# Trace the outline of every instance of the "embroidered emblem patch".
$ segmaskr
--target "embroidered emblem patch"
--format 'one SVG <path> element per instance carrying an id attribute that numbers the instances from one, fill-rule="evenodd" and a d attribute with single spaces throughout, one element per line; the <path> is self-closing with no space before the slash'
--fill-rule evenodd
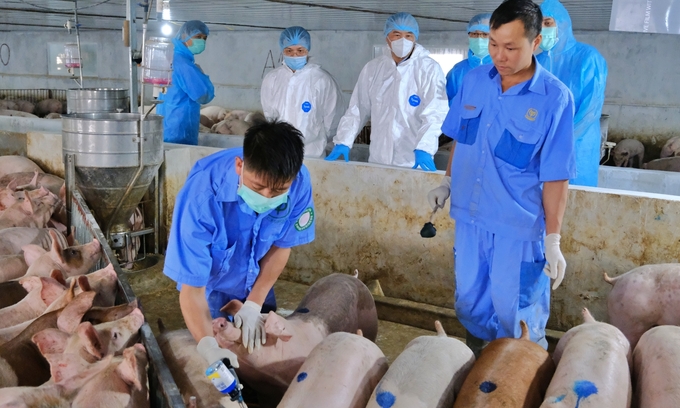
<path id="1" fill-rule="evenodd" d="M 308 229 L 313 224 L 315 215 L 314 216 L 314 211 L 312 207 L 308 207 L 301 215 L 298 219 L 294 225 L 297 231 L 302 231 Z"/>
<path id="2" fill-rule="evenodd" d="M 525 116 L 526 119 L 534 122 L 538 114 L 538 112 L 536 109 L 532 108 L 530 108 L 527 112 Z"/>

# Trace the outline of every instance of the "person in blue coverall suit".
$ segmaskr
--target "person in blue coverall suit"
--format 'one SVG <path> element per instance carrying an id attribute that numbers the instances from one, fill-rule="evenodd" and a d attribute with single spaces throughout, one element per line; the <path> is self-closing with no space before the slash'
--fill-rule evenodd
<path id="1" fill-rule="evenodd" d="M 194 145 L 198 145 L 198 138 L 200 118 L 200 105 L 208 103 L 214 98 L 214 87 L 209 78 L 194 61 L 194 55 L 199 54 L 204 51 L 209 31 L 208 27 L 202 22 L 197 20 L 192 20 L 185 23 L 172 41 L 174 46 L 172 84 L 168 88 L 167 93 L 159 96 L 163 103 L 158 106 L 158 114 L 164 116 L 163 126 L 164 130 L 164 142 Z"/>
<path id="2" fill-rule="evenodd" d="M 315 238 L 315 217 L 310 174 L 303 164 L 304 150 L 304 138 L 298 130 L 286 122 L 266 121 L 257 124 L 247 130 L 242 147 L 220 151 L 198 161 L 192 169 L 176 200 L 166 254 L 164 274 L 178 283 L 180 307 L 188 329 L 198 342 L 198 352 L 209 360 L 220 354 L 227 355 L 232 363 L 235 356 L 218 347 L 212 331 L 211 320 L 224 315 L 220 309 L 233 299 L 245 303 L 233 317 L 234 325 L 242 330 L 242 344 L 250 351 L 266 342 L 262 314 L 277 309 L 273 286 L 287 263 L 292 247 L 309 243 Z"/>
<path id="3" fill-rule="evenodd" d="M 468 72 L 477 67 L 486 64 L 490 64 L 492 61 L 488 49 L 489 37 L 488 39 L 490 13 L 479 14 L 473 17 L 468 24 L 467 29 L 469 40 L 468 58 L 457 63 L 448 73 L 446 77 L 446 91 L 450 106 L 453 99 L 458 92 L 462 83 L 463 78 Z"/>
<path id="4" fill-rule="evenodd" d="M 542 34 L 543 38 L 540 47 L 543 51 L 536 56 L 540 64 L 564 83 L 573 93 L 575 106 L 574 129 L 576 165 L 576 177 L 570 180 L 570 184 L 589 186 L 597 186 L 601 146 L 600 119 L 605 98 L 605 89 L 608 70 L 606 61 L 597 49 L 589 45 L 576 41 L 573 35 L 571 19 L 565 7 L 557 0 L 546 0 L 541 6 L 544 19 Z"/>
<path id="5" fill-rule="evenodd" d="M 494 64 L 481 66 L 469 72 L 453 102 L 441 131 L 454 140 L 447 171 L 440 186 L 428 193 L 428 201 L 433 208 L 442 208 L 451 196 L 450 216 L 455 220 L 455 308 L 458 319 L 468 331 L 468 343 L 477 355 L 486 341 L 504 337 L 518 338 L 521 334 L 520 320 L 528 325 L 531 340 L 546 348 L 545 329 L 549 315 L 550 297 L 550 278 L 556 279 L 552 289 L 557 288 L 564 277 L 567 265 L 560 248 L 560 231 L 568 195 L 568 183 L 575 173 L 573 130 L 574 107 L 572 94 L 563 83 L 541 66 L 533 55 L 541 42 L 542 14 L 539 7 L 530 0 L 507 0 L 491 14 L 489 51 Z"/>

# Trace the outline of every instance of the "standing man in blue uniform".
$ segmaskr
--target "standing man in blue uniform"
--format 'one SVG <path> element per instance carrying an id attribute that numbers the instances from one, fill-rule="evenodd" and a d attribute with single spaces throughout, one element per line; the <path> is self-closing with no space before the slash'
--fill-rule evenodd
<path id="1" fill-rule="evenodd" d="M 232 299 L 246 301 L 234 318 L 234 324 L 242 329 L 242 344 L 250 350 L 265 343 L 264 322 L 261 315 L 277 308 L 272 287 L 287 263 L 292 247 L 309 243 L 315 236 L 315 220 L 310 175 L 303 163 L 304 143 L 302 134 L 288 123 L 267 121 L 252 127 L 246 132 L 243 147 L 221 151 L 198 161 L 194 166 L 176 200 L 163 273 L 178 283 L 180 305 L 187 327 L 199 344 L 199 352 L 204 355 L 217 348 L 211 325 L 212 318 L 221 316 L 220 309 Z"/>
<path id="2" fill-rule="evenodd" d="M 492 63 L 488 48 L 489 38 L 489 21 L 492 14 L 488 13 L 475 15 L 470 21 L 467 27 L 467 31 L 469 39 L 469 43 L 468 58 L 457 63 L 448 73 L 446 77 L 446 89 L 449 105 L 450 106 L 453 99 L 460 89 L 464 76 L 473 69 L 479 66 Z"/>
<path id="3" fill-rule="evenodd" d="M 541 41 L 542 16 L 539 7 L 530 0 L 508 0 L 492 13 L 489 48 L 494 64 L 475 69 L 466 76 L 460 91 L 456 96 L 442 128 L 443 133 L 454 139 L 448 170 L 442 184 L 427 195 L 432 208 L 442 207 L 451 194 L 450 216 L 455 220 L 455 307 L 458 318 L 468 331 L 468 343 L 479 353 L 484 342 L 504 337 L 520 337 L 520 319 L 528 324 L 532 340 L 546 348 L 545 329 L 549 314 L 550 277 L 556 279 L 552 289 L 557 288 L 564 277 L 566 263 L 560 249 L 560 231 L 567 200 L 568 181 L 574 174 L 573 137 L 573 98 L 565 85 L 538 64 L 533 54 Z"/>
<path id="4" fill-rule="evenodd" d="M 576 177 L 569 183 L 578 185 L 597 186 L 601 147 L 600 119 L 605 98 L 605 89 L 608 70 L 606 60 L 593 46 L 576 41 L 573 35 L 571 19 L 565 7 L 557 0 L 547 0 L 540 5 L 544 17 L 542 34 L 543 38 L 540 47 L 543 51 L 536 56 L 540 64 L 564 83 L 573 93 L 575 106 L 574 129 L 576 165 Z"/>
<path id="5" fill-rule="evenodd" d="M 164 117 L 163 125 L 165 142 L 194 145 L 198 145 L 198 139 L 200 116 L 200 105 L 208 103 L 214 98 L 214 87 L 209 78 L 195 62 L 194 55 L 203 53 L 209 32 L 208 28 L 202 21 L 192 20 L 185 23 L 172 41 L 174 46 L 172 84 L 168 88 L 167 93 L 158 97 L 165 102 L 158 106 L 158 113 Z"/>

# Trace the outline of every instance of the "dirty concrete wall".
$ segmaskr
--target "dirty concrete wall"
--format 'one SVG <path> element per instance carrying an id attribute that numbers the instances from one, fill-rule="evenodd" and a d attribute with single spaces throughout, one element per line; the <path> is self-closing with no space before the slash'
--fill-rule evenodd
<path id="1" fill-rule="evenodd" d="M 349 273 L 357 268 L 364 280 L 379 279 L 386 295 L 446 307 L 453 307 L 453 224 L 445 213 L 437 213 L 434 221 L 438 229 L 437 236 L 431 239 L 420 238 L 419 231 L 429 214 L 426 196 L 428 191 L 439 183 L 442 173 L 431 173 L 360 163 L 329 162 L 309 158 L 305 162 L 312 176 L 317 221 L 315 242 L 294 249 L 284 275 L 285 279 L 303 283 L 310 283 L 333 272 Z M 594 188 L 571 187 L 562 232 L 562 248 L 568 264 L 567 276 L 563 284 L 553 295 L 550 329 L 565 330 L 581 322 L 580 309 L 586 305 L 597 319 L 606 319 L 606 296 L 610 288 L 602 279 L 603 272 L 616 276 L 640 265 L 658 263 L 677 262 L 680 249 L 680 197 Z M 214 148 L 167 145 L 166 152 L 164 200 L 166 204 L 164 219 L 170 221 L 175 198 L 194 162 L 218 150 Z M 61 155 L 59 135 L 30 132 L 27 137 L 27 156 L 46 166 L 45 170 L 58 172 Z"/>
<path id="2" fill-rule="evenodd" d="M 363 280 L 379 279 L 386 295 L 446 307 L 453 307 L 453 265 L 452 248 L 454 240 L 453 223 L 444 212 L 436 214 L 434 221 L 438 231 L 434 239 L 421 239 L 418 232 L 429 216 L 426 193 L 439 183 L 441 175 L 360 163 L 327 162 L 308 158 L 305 163 L 312 175 L 317 222 L 315 242 L 295 248 L 282 277 L 296 282 L 310 283 L 333 272 L 349 273 L 358 268 Z M 568 264 L 567 279 L 553 295 L 552 310 L 549 328 L 565 330 L 581 322 L 581 308 L 587 306 L 598 319 L 606 320 L 606 296 L 610 288 L 602 279 L 603 272 L 616 276 L 642 264 L 677 262 L 680 248 L 680 197 L 594 188 L 572 187 L 562 233 L 562 248 Z M 166 158 L 175 157 L 171 168 L 173 182 L 167 184 L 165 201 L 170 204 L 195 160 L 215 150 L 203 147 L 185 147 L 166 152 Z"/>

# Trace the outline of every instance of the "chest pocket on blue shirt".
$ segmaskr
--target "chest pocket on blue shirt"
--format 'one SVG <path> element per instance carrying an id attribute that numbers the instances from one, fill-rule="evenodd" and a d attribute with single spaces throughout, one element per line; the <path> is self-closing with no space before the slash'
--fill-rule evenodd
<path id="1" fill-rule="evenodd" d="M 468 110 L 464 108 L 461 114 L 460 126 L 458 130 L 458 133 L 456 138 L 457 142 L 468 145 L 473 145 L 475 142 L 480 123 L 482 108 L 477 108 L 473 110 Z"/>
<path id="2" fill-rule="evenodd" d="M 211 249 L 212 263 L 212 271 L 221 271 L 228 268 L 229 262 L 235 251 L 236 247 L 236 241 L 231 247 L 227 248 L 220 248 L 219 246 L 213 245 Z"/>
<path id="3" fill-rule="evenodd" d="M 536 145 L 539 141 L 540 137 L 540 133 L 532 130 L 522 130 L 513 123 L 510 123 L 503 133 L 493 153 L 500 159 L 519 169 L 526 169 L 532 158 Z"/>

